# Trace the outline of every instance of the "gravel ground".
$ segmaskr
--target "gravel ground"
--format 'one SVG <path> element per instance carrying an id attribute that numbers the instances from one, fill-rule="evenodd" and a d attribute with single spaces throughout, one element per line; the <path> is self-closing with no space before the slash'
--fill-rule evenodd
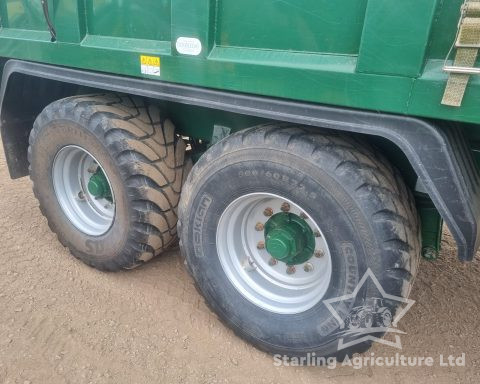
<path id="1" fill-rule="evenodd" d="M 275 367 L 271 356 L 258 351 L 232 334 L 206 307 L 183 267 L 178 252 L 173 251 L 136 270 L 118 273 L 101 273 L 86 266 L 75 259 L 57 242 L 40 213 L 28 179 L 10 180 L 2 151 L 0 158 L 0 284 L 0 383 L 209 383 L 351 383 L 376 382 L 387 383 L 419 382 L 430 383 L 480 382 L 480 324 L 478 312 L 480 305 L 480 265 L 478 255 L 475 263 L 463 265 L 457 261 L 453 239 L 446 232 L 440 260 L 434 263 L 423 261 L 412 295 L 416 303 L 400 323 L 400 328 L 408 333 L 402 337 L 403 350 L 399 352 L 406 356 L 432 356 L 435 360 L 434 367 L 368 367 L 357 370 L 347 366 L 331 369 L 315 367 Z M 439 356 L 460 356 L 463 352 L 466 357 L 466 367 L 439 367 Z M 394 356 L 397 350 L 376 343 L 371 351 L 377 356 Z"/>

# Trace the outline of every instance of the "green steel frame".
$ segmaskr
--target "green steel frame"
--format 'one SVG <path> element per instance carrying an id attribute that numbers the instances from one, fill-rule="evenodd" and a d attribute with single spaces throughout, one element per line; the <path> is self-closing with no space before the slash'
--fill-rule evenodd
<path id="1" fill-rule="evenodd" d="M 440 104 L 447 79 L 442 67 L 450 47 L 454 41 L 462 0 L 303 0 L 298 2 L 265 0 L 259 3 L 255 0 L 148 0 L 127 2 L 119 0 L 48 0 L 50 14 L 58 39 L 53 43 L 42 12 L 40 0 L 6 0 L 1 2 L 0 56 L 34 61 L 165 81 L 349 107 L 475 123 L 479 123 L 480 115 L 476 111 L 480 90 L 480 79 L 472 78 L 462 108 L 445 107 Z M 178 37 L 197 38 L 201 44 L 201 53 L 196 56 L 180 54 L 175 47 Z M 140 55 L 147 55 L 160 58 L 160 76 L 142 75 L 140 69 Z"/>

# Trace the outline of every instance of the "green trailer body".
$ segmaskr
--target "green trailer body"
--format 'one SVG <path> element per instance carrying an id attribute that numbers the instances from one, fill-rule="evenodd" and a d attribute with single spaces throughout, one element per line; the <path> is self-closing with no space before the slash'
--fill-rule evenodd
<path id="1" fill-rule="evenodd" d="M 472 79 L 461 109 L 440 105 L 448 76 L 442 69 L 456 34 L 462 0 L 337 0 L 267 1 L 201 0 L 150 0 L 138 1 L 48 0 L 49 14 L 56 33 L 56 41 L 52 43 L 40 0 L 4 0 L 1 5 L 0 56 L 156 80 L 333 105 L 473 123 L 480 123 L 477 105 L 480 94 L 480 79 Z M 141 55 L 160 58 L 159 72 L 155 75 L 141 74 Z M 178 38 L 196 39 L 184 42 L 188 54 L 178 52 Z"/>

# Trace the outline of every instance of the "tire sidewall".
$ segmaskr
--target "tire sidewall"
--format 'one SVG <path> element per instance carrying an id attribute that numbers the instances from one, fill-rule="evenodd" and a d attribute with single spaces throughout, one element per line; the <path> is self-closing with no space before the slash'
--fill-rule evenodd
<path id="1" fill-rule="evenodd" d="M 324 354 L 332 355 L 337 353 L 336 333 L 340 327 L 322 300 L 352 293 L 366 270 L 378 256 L 374 234 L 354 199 L 329 173 L 291 153 L 262 148 L 240 150 L 208 163 L 208 171 L 200 175 L 194 168 L 192 175 L 196 189 L 194 195 L 186 204 L 184 211 L 189 212 L 187 224 L 182 227 L 182 248 L 191 272 L 207 301 L 220 317 L 244 337 L 263 349 L 270 351 L 283 351 L 288 354 L 319 350 Z M 290 200 L 301 207 L 320 226 L 329 247 L 332 259 L 332 276 L 327 293 L 312 309 L 301 313 L 290 315 L 275 314 L 258 307 L 242 296 L 233 286 L 224 272 L 217 254 L 216 233 L 219 220 L 226 207 L 238 197 L 255 192 L 272 193 Z M 354 306 L 353 302 L 344 302 L 335 309 L 344 319 Z"/>
<path id="2" fill-rule="evenodd" d="M 60 238 L 66 242 L 66 246 L 88 263 L 93 262 L 108 262 L 123 250 L 128 237 L 129 218 L 128 200 L 123 185 L 122 176 L 101 138 L 76 122 L 66 119 L 51 120 L 39 129 L 31 153 L 31 177 L 34 182 L 35 193 L 46 216 L 50 225 Z M 99 236 L 86 235 L 73 225 L 64 212 L 58 201 L 53 183 L 52 170 L 56 154 L 67 145 L 74 145 L 84 149 L 97 159 L 107 175 L 115 197 L 115 216 L 111 227 L 107 232 Z"/>

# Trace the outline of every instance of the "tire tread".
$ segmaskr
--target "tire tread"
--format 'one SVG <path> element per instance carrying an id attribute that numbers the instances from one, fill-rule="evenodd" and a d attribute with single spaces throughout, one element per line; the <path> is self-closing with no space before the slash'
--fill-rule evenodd
<path id="1" fill-rule="evenodd" d="M 29 137 L 28 159 L 31 164 L 32 149 L 35 144 L 38 133 L 49 121 L 60 119 L 71 120 L 84 126 L 101 141 L 116 160 L 124 181 L 131 207 L 130 216 L 134 219 L 127 244 L 122 254 L 108 262 L 96 262 L 90 258 L 86 259 L 81 253 L 71 247 L 68 241 L 60 237 L 54 223 L 40 204 L 40 208 L 50 227 L 63 245 L 69 248 L 72 254 L 98 269 L 105 270 L 131 269 L 142 264 L 168 248 L 177 239 L 176 222 L 182 182 L 185 178 L 184 153 L 186 148 L 183 140 L 175 136 L 175 128 L 171 121 L 163 118 L 158 107 L 147 104 L 144 99 L 117 94 L 94 94 L 69 97 L 55 102 L 46 107 L 36 120 Z M 35 196 L 40 200 L 35 184 L 35 175 L 30 172 Z M 149 208 L 155 209 L 153 213 L 148 212 Z"/>

